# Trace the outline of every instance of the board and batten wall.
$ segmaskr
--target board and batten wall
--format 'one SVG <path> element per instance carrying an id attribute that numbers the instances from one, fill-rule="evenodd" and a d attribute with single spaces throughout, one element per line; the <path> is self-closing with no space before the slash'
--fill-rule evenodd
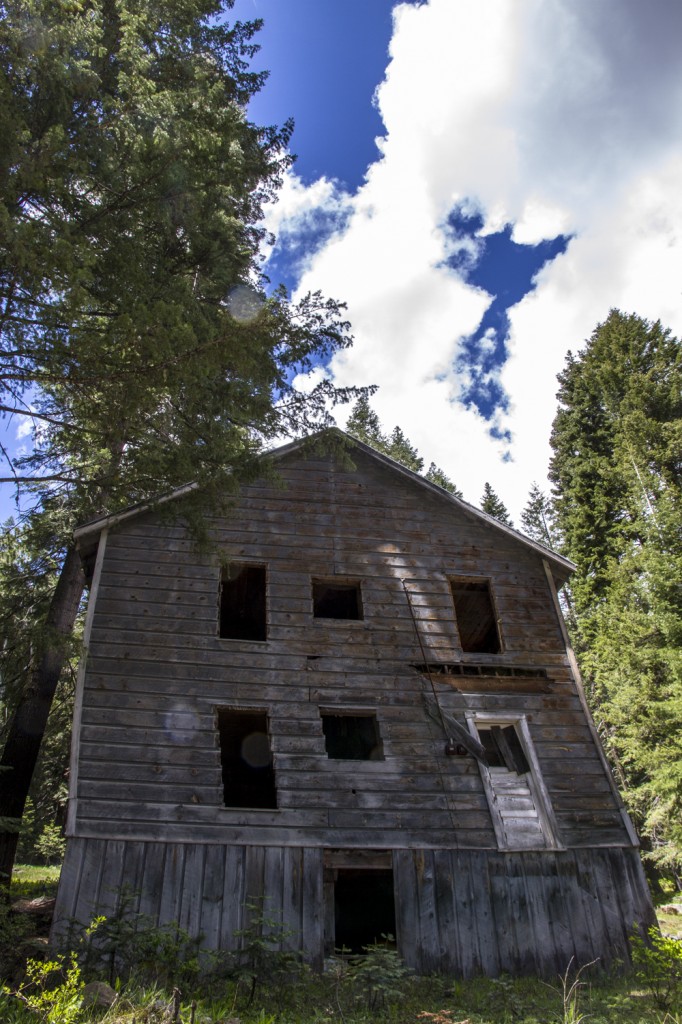
<path id="1" fill-rule="evenodd" d="M 541 553 L 380 459 L 360 450 L 353 452 L 355 469 L 326 457 L 287 456 L 278 463 L 279 481 L 246 486 L 229 512 L 208 522 L 216 549 L 199 556 L 181 522 L 145 512 L 107 531 L 78 702 L 67 854 L 58 899 L 54 932 L 113 909 L 126 886 L 139 910 L 162 923 L 175 920 L 210 946 L 232 947 L 248 920 L 248 901 L 259 897 L 293 934 L 288 939 L 318 966 L 330 941 L 324 879 L 330 851 L 345 851 L 350 864 L 383 852 L 393 865 L 398 947 L 408 963 L 419 971 L 556 973 L 574 955 L 580 962 L 626 956 L 629 930 L 651 923 L 652 911 L 634 839 L 584 708 Z M 556 839 L 546 848 L 500 851 L 482 774 L 474 756 L 444 756 L 444 732 L 425 710 L 424 694 L 435 692 L 443 709 L 459 720 L 523 716 L 553 817 Z M 254 810 L 223 807 L 217 709 L 255 709 L 267 712 L 277 788 L 277 809 Z M 224 640 L 217 636 L 221 566 L 225 561 L 267 566 L 267 641 Z M 503 645 L 499 654 L 462 653 L 449 580 L 469 576 L 490 579 Z M 383 760 L 352 762 L 327 758 L 320 709 L 374 711 L 383 746 Z M 363 619 L 356 621 L 313 618 L 311 578 L 361 580 Z M 426 663 L 444 668 L 429 677 L 419 668 Z"/>

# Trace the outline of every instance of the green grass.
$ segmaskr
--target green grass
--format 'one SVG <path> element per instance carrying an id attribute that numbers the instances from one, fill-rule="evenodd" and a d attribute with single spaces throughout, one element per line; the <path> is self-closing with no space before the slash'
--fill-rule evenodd
<path id="1" fill-rule="evenodd" d="M 678 904 L 682 910 L 682 894 L 676 890 L 670 885 L 665 893 L 656 901 L 659 905 L 656 908 L 656 912 L 659 926 L 663 935 L 677 938 L 682 935 L 682 914 L 672 913 L 667 913 L 662 910 L 662 906 L 673 904 Z"/>
<path id="2" fill-rule="evenodd" d="M 11 887 L 11 896 L 12 900 L 37 898 L 41 896 L 56 896 L 61 866 L 42 866 L 16 865 L 13 873 Z"/>
<path id="3" fill-rule="evenodd" d="M 289 989 L 285 997 L 262 990 L 250 1008 L 229 988 L 212 996 L 180 994 L 179 1013 L 175 1019 L 173 993 L 168 990 L 129 986 L 121 989 L 117 1003 L 108 1010 L 81 1010 L 73 1020 L 78 1024 L 99 1021 L 105 1024 L 171 1024 L 176 1019 L 178 1024 L 226 1024 L 232 1022 L 243 1024 L 456 1024 L 466 1021 L 470 1024 L 579 1024 L 580 1019 L 590 1024 L 681 1024 L 682 1017 L 657 1011 L 646 994 L 635 989 L 624 979 L 594 979 L 581 990 L 578 1006 L 571 1006 L 564 1002 L 560 979 L 549 985 L 535 979 L 481 979 L 463 982 L 439 978 L 415 979 L 405 985 L 401 998 L 370 1010 L 363 991 L 345 988 L 339 994 L 330 978 L 310 980 Z M 37 1024 L 36 1017 L 7 997 L 0 997 L 0 1020 L 14 1024 Z"/>
<path id="4" fill-rule="evenodd" d="M 562 986 L 562 979 L 508 978 L 462 981 L 439 977 L 401 979 L 399 999 L 389 995 L 377 1003 L 362 977 L 351 978 L 342 966 L 336 976 L 332 970 L 322 977 L 307 975 L 299 982 L 271 989 L 259 985 L 252 1005 L 248 1005 L 246 989 L 236 988 L 234 981 L 213 979 L 210 988 L 198 981 L 195 992 L 185 988 L 180 997 L 180 1011 L 174 1024 L 309 1024 L 481 1024 L 601 1024 L 682 1024 L 682 1005 L 667 1012 L 657 1009 L 650 995 L 636 981 L 633 975 L 606 974 L 596 965 L 584 969 L 578 980 L 577 1004 L 565 996 L 577 975 L 569 968 L 567 987 Z M 120 983 L 117 1003 L 109 1009 L 77 1009 L 74 1024 L 173 1024 L 175 1015 L 172 979 L 165 989 L 150 984 Z M 59 874 L 59 867 L 16 866 L 11 889 L 13 900 L 55 895 Z M 58 1017 L 39 1016 L 10 994 L 0 995 L 0 1021 L 5 1024 L 62 1024 Z M 659 914 L 663 934 L 682 931 L 682 916 Z"/>

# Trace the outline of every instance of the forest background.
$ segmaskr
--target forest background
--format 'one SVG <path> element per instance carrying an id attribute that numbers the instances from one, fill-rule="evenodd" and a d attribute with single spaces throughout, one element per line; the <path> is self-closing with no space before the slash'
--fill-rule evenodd
<path id="1" fill-rule="evenodd" d="M 370 389 L 337 388 L 327 379 L 299 388 L 300 376 L 352 342 L 341 304 L 315 293 L 292 302 L 284 290 L 273 290 L 262 274 L 262 205 L 273 196 L 289 163 L 287 146 L 291 129 L 258 128 L 244 112 L 264 77 L 249 70 L 257 25 L 215 21 L 228 5 L 200 0 L 138 5 L 126 0 L 79 3 L 31 0 L 1 4 L 0 57 L 4 72 L 0 106 L 0 412 L 9 417 L 31 407 L 32 443 L 27 455 L 4 452 L 7 473 L 0 481 L 20 491 L 20 514 L 3 525 L 0 553 L 0 691 L 3 751 L 0 779 L 0 871 L 9 874 L 18 840 L 22 858 L 58 852 L 66 798 L 70 720 L 84 582 L 71 532 L 78 523 L 196 480 L 203 502 L 217 502 L 260 469 L 260 458 L 274 439 L 305 434 L 330 423 L 335 402 L 354 402 L 348 430 L 420 473 L 424 462 L 399 425 L 386 434 L 370 403 Z M 527 534 L 574 559 L 579 569 L 564 601 L 599 732 L 645 846 L 649 867 L 679 880 L 682 872 L 682 514 L 680 500 L 682 381 L 679 344 L 662 325 L 614 309 L 576 356 L 570 354 L 559 382 L 559 407 L 552 432 L 551 494 L 533 487 L 519 525 Z M 485 512 L 510 523 L 505 505 L 488 482 L 480 503 Z M 425 475 L 450 491 L 457 488 L 433 462 Z"/>

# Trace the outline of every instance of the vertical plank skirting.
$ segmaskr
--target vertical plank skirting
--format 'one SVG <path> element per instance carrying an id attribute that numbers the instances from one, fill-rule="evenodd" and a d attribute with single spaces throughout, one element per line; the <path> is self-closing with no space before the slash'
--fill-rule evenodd
<path id="1" fill-rule="evenodd" d="M 504 973 L 555 976 L 572 960 L 579 965 L 598 959 L 604 968 L 615 959 L 628 959 L 628 937 L 634 928 L 646 929 L 655 919 L 636 849 L 584 849 L 564 851 L 393 850 L 397 946 L 407 964 L 420 974 L 439 972 L 461 977 Z M 87 925 L 96 914 L 112 914 L 124 899 L 130 907 L 162 925 L 175 922 L 209 948 L 238 948 L 243 928 L 259 925 L 262 905 L 265 933 L 285 929 L 284 945 L 299 950 L 316 969 L 322 968 L 325 936 L 333 919 L 333 885 L 324 884 L 323 849 L 70 839 L 54 917 L 53 941 L 67 942 L 70 920 Z"/>
<path id="2" fill-rule="evenodd" d="M 219 948 L 232 949 L 237 947 L 239 942 L 237 934 L 243 927 L 243 917 L 245 865 L 246 847 L 224 847 L 225 865 L 221 928 Z"/>
<path id="3" fill-rule="evenodd" d="M 225 887 L 225 848 L 217 846 L 209 846 L 206 850 L 206 855 L 204 875 L 204 882 L 201 894 L 201 926 L 202 944 L 205 948 L 212 949 L 219 948 L 221 944 L 221 915 L 223 898 Z"/>
<path id="4" fill-rule="evenodd" d="M 166 852 L 166 845 L 162 843 L 145 843 L 145 858 L 142 878 L 139 909 L 141 914 L 152 920 L 158 920 L 160 915 L 164 873 Z"/>
<path id="5" fill-rule="evenodd" d="M 302 849 L 302 895 L 300 924 L 292 922 L 293 929 L 301 932 L 302 950 L 307 961 L 316 969 L 321 970 L 323 965 L 324 937 L 324 923 L 325 917 L 323 903 L 323 852 L 321 848 L 315 849 Z"/>

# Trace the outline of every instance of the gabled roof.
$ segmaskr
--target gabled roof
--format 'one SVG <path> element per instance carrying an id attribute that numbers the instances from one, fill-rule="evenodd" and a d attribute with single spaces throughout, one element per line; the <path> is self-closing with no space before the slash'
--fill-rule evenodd
<path id="1" fill-rule="evenodd" d="M 574 563 L 461 499 L 357 439 L 336 428 L 330 428 L 318 434 L 297 440 L 265 453 L 263 457 L 276 462 L 304 449 L 311 443 L 325 434 L 335 435 L 350 448 L 354 448 L 395 473 L 451 503 L 466 515 L 482 522 L 538 554 L 550 563 L 558 581 L 563 582 L 576 570 Z M 132 506 L 120 512 L 96 518 L 78 527 L 74 532 L 74 538 L 81 549 L 91 547 L 95 544 L 101 531 L 129 520 L 194 492 L 200 487 L 198 483 L 189 483 L 155 499 L 150 499 Z"/>

